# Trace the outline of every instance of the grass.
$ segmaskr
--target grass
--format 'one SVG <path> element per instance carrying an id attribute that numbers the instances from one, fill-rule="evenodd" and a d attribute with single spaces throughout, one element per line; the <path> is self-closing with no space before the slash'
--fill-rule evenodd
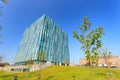
<path id="1" fill-rule="evenodd" d="M 109 76 L 107 75 L 108 69 L 106 68 L 91 68 L 83 67 L 75 66 L 77 67 L 65 66 L 52 66 L 50 67 L 49 67 L 45 69 L 39 71 L 29 72 L 24 72 L 20 73 L 22 72 L 17 73 L 19 72 L 14 72 L 0 71 L 0 80 L 13 80 L 13 76 L 16 75 L 18 76 L 18 80 L 37 80 L 39 74 L 40 74 L 41 79 L 40 80 L 120 80 L 120 70 L 118 69 L 110 69 L 110 71 L 112 74 L 113 75 L 108 77 L 112 77 L 110 79 L 106 78 Z"/>

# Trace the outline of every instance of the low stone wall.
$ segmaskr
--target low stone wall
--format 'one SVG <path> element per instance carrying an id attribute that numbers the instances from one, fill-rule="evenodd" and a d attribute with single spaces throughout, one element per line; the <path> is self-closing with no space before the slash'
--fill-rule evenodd
<path id="1" fill-rule="evenodd" d="M 3 67 L 0 67 L 0 70 L 3 70 Z"/>
<path id="2" fill-rule="evenodd" d="M 0 67 L 0 70 L 10 71 L 15 72 L 29 72 L 30 70 L 30 72 L 43 69 L 48 67 L 52 65 L 51 63 L 47 63 L 43 64 L 38 64 L 28 65 L 14 66 L 10 66 Z"/>
<path id="3" fill-rule="evenodd" d="M 4 67 L 0 67 L 0 70 L 11 71 L 20 72 L 24 72 L 22 71 L 28 67 L 24 66 L 6 66 Z"/>
<path id="4" fill-rule="evenodd" d="M 49 63 L 46 63 L 44 64 L 36 64 L 32 65 L 32 68 L 31 66 L 30 71 L 34 71 L 43 69 L 48 67 L 54 64 Z"/>

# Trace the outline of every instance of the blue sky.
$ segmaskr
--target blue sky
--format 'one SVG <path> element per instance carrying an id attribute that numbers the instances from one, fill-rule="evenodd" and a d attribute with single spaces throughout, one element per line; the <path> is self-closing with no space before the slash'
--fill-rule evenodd
<path id="1" fill-rule="evenodd" d="M 27 27 L 35 21 L 45 13 L 53 19 L 53 21 L 63 28 L 66 33 L 68 34 L 69 40 L 69 48 L 70 58 L 72 63 L 79 63 L 79 59 L 84 57 L 83 53 L 80 49 L 81 44 L 75 39 L 73 37 L 72 31 L 74 30 L 78 30 L 78 26 L 82 24 L 84 15 L 85 16 L 88 16 L 90 22 L 92 22 L 92 28 L 94 29 L 99 26 L 103 26 L 105 33 L 105 34 L 102 39 L 103 43 L 103 48 L 108 48 L 108 50 L 112 52 L 115 56 L 116 55 L 120 56 L 120 46 L 119 48 L 120 42 L 119 44 L 120 38 L 119 36 L 120 32 L 120 1 L 118 0 L 9 0 L 9 4 L 7 5 L 0 2 L 0 5 L 4 6 L 4 8 L 2 10 L 4 17 L 0 17 L 0 22 L 3 26 L 3 30 L 0 32 L 3 36 L 0 40 L 4 41 L 3 42 L 3 43 L 0 47 L 0 55 L 4 55 L 5 57 L 5 59 L 4 60 L 9 62 L 12 63 L 17 52 L 23 33 Z"/>

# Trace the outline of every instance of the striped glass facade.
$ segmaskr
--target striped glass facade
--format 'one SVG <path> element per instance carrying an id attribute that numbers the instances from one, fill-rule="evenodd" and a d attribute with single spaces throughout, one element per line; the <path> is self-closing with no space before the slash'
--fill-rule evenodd
<path id="1" fill-rule="evenodd" d="M 45 55 L 45 59 L 46 63 L 48 60 L 48 62 L 57 63 L 64 63 L 69 62 L 69 58 L 68 41 L 68 37 L 66 33 L 64 32 L 62 28 L 61 28 L 52 21 L 52 19 L 51 19 L 46 15 L 44 15 L 26 29 L 22 38 L 19 48 L 17 52 L 17 54 L 14 61 L 16 63 L 14 64 L 19 64 L 31 59 L 35 61 L 39 60 L 38 59 L 38 53 L 42 51 L 43 51 Z"/>

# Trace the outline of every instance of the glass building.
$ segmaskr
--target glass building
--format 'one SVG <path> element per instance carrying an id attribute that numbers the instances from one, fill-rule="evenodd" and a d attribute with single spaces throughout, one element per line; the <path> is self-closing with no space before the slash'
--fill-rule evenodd
<path id="1" fill-rule="evenodd" d="M 45 58 L 44 60 L 47 62 L 49 62 L 57 64 L 62 64 L 69 63 L 70 57 L 69 58 L 68 42 L 68 38 L 67 34 L 63 31 L 63 29 L 53 22 L 53 20 L 48 17 L 50 16 L 48 16 L 44 14 L 44 15 L 35 22 L 28 27 L 25 31 L 23 36 L 19 47 L 14 61 L 16 65 L 17 64 L 22 64 L 26 61 L 30 60 L 31 59 L 35 62 L 39 61 L 38 60 L 38 53 L 42 51 L 44 52 Z"/>

